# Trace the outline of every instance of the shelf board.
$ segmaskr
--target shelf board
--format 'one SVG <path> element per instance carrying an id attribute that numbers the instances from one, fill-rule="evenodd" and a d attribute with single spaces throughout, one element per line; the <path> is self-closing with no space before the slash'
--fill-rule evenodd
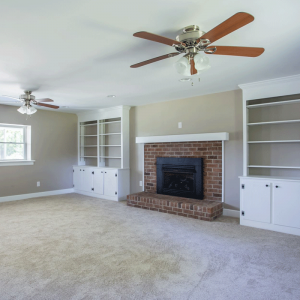
<path id="1" fill-rule="evenodd" d="M 281 169 L 300 169 L 300 166 L 272 166 L 256 165 L 248 165 L 248 168 L 266 168 Z"/>
<path id="2" fill-rule="evenodd" d="M 300 99 L 298 99 L 294 100 L 282 101 L 266 103 L 256 104 L 248 105 L 245 107 L 250 108 L 257 108 L 266 106 L 270 106 L 283 105 L 288 104 L 299 103 L 300 101 Z"/>
<path id="3" fill-rule="evenodd" d="M 82 157 L 93 158 L 97 158 L 97 156 L 79 156 Z"/>
<path id="4" fill-rule="evenodd" d="M 97 123 L 93 123 L 95 124 L 91 124 L 79 125 L 83 127 L 90 126 L 97 126 Z"/>
<path id="5" fill-rule="evenodd" d="M 300 143 L 300 140 L 274 140 L 272 141 L 248 141 L 248 144 L 252 144 L 265 143 Z"/>
<path id="6" fill-rule="evenodd" d="M 102 136 L 111 135 L 121 135 L 121 133 L 108 133 L 104 134 L 99 134 L 100 136 L 104 135 Z"/>
<path id="7" fill-rule="evenodd" d="M 82 136 L 86 136 L 90 137 L 93 136 L 97 137 L 97 135 L 79 135 Z"/>
<path id="8" fill-rule="evenodd" d="M 300 122 L 300 119 L 296 119 L 298 120 L 287 120 L 275 121 L 261 122 L 253 123 L 249 123 L 247 124 L 248 126 L 259 125 L 276 124 L 294 123 L 296 123 Z"/>
<path id="9" fill-rule="evenodd" d="M 110 122 L 99 122 L 99 125 L 106 124 L 120 123 L 122 122 L 120 121 L 112 121 Z"/>
<path id="10" fill-rule="evenodd" d="M 99 158 L 108 158 L 117 159 L 121 159 L 121 157 L 105 156 L 99 156 Z"/>
<path id="11" fill-rule="evenodd" d="M 121 145 L 99 145 L 99 147 L 121 147 Z"/>

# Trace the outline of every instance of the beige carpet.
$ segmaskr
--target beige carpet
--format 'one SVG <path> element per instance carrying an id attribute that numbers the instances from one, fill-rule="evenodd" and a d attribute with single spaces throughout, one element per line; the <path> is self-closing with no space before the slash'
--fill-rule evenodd
<path id="1" fill-rule="evenodd" d="M 74 194 L 0 203 L 0 299 L 171 299 L 215 299 L 246 299 L 261 300 L 276 299 L 285 300 L 300 299 L 300 237 L 239 226 L 236 219 L 223 217 L 218 221 L 212 223 L 129 207 L 122 203 L 97 199 Z"/>

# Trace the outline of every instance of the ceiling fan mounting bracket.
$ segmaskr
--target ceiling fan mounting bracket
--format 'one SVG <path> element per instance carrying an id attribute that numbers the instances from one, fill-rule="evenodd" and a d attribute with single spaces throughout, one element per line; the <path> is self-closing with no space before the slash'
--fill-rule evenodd
<path id="1" fill-rule="evenodd" d="M 27 101 L 31 102 L 29 101 L 35 101 L 35 96 L 31 95 L 32 91 L 25 91 L 25 94 L 20 95 L 19 99 Z"/>

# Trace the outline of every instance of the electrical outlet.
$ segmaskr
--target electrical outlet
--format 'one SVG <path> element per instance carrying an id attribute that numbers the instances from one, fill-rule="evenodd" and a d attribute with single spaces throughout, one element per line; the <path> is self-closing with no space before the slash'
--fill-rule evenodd
<path id="1" fill-rule="evenodd" d="M 182 122 L 178 122 L 178 128 L 182 128 Z"/>
<path id="2" fill-rule="evenodd" d="M 143 184 L 143 182 L 141 181 L 139 181 L 139 186 L 142 186 Z"/>
<path id="3" fill-rule="evenodd" d="M 37 182 L 37 187 L 40 187 L 40 181 Z"/>

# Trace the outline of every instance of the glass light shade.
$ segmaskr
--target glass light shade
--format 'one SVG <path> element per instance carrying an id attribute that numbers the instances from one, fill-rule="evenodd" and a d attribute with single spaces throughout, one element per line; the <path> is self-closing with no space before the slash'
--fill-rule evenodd
<path id="1" fill-rule="evenodd" d="M 190 63 L 187 57 L 184 56 L 178 60 L 175 64 L 175 68 L 178 73 L 183 76 L 192 76 L 191 73 L 191 68 Z M 194 56 L 195 67 L 197 70 L 198 71 L 197 74 L 193 74 L 195 75 L 199 74 L 205 70 L 209 69 L 210 68 L 209 61 L 208 57 L 202 54 L 199 54 L 199 53 Z"/>
<path id="2" fill-rule="evenodd" d="M 190 64 L 188 59 L 184 56 L 183 56 L 174 64 L 175 68 L 178 73 L 183 76 L 191 76 L 190 71 Z"/>
<path id="3" fill-rule="evenodd" d="M 212 66 L 209 65 L 209 60 L 207 56 L 199 53 L 197 54 L 196 54 L 194 58 L 195 66 L 195 67 L 198 71 L 198 73 L 208 69 Z"/>
<path id="4" fill-rule="evenodd" d="M 20 114 L 25 114 L 29 115 L 34 114 L 37 110 L 37 109 L 31 106 L 27 107 L 28 106 L 25 105 L 21 106 L 18 110 L 18 112 L 22 113 Z"/>
<path id="5" fill-rule="evenodd" d="M 30 115 L 35 113 L 36 111 L 37 113 L 37 109 L 31 106 L 28 108 L 27 109 L 27 115 Z"/>
<path id="6" fill-rule="evenodd" d="M 17 111 L 21 113 L 21 114 L 25 114 L 27 111 L 27 107 L 25 106 L 21 106 Z"/>

